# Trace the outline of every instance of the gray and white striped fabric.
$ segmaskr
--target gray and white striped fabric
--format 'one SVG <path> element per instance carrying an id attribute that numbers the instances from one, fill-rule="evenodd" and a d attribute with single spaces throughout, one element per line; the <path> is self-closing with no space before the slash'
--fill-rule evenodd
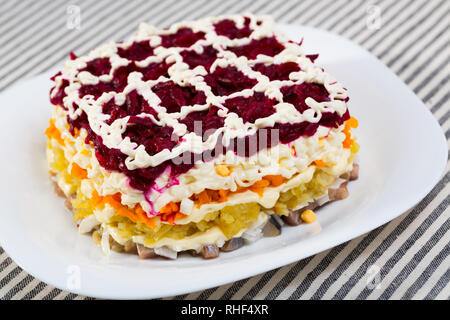
<path id="1" fill-rule="evenodd" d="M 350 39 L 372 52 L 392 70 L 425 102 L 441 125 L 448 140 L 450 136 L 450 105 L 449 60 L 450 0 L 382 0 L 376 1 L 354 0 L 262 0 L 258 1 L 244 0 L 128 0 L 112 1 L 108 0 L 62 1 L 47 0 L 31 1 L 0 0 L 0 91 L 5 90 L 16 82 L 36 75 L 63 63 L 71 50 L 80 55 L 108 40 L 121 40 L 132 34 L 141 20 L 163 27 L 180 20 L 230 13 L 252 12 L 258 14 L 271 14 L 280 23 L 302 24 L 332 31 Z M 260 275 L 208 290 L 170 298 L 177 299 L 450 299 L 450 203 L 449 165 L 446 173 L 430 193 L 413 209 L 385 225 L 363 236 L 306 259 Z M 37 280 L 18 267 L 0 247 L 0 298 L 5 299 L 91 299 L 57 289 Z M 78 29 L 76 14 L 78 9 L 82 15 Z"/>

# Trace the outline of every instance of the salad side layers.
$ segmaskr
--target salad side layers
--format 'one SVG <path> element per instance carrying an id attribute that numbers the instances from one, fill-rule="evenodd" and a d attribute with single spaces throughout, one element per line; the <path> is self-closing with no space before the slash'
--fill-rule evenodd
<path id="1" fill-rule="evenodd" d="M 296 225 L 302 221 L 311 222 L 316 218 L 313 209 L 329 201 L 343 199 L 348 195 L 346 182 L 357 178 L 358 165 L 352 163 L 359 148 L 351 131 L 359 123 L 349 115 L 347 90 L 313 62 L 317 56 L 303 54 L 300 43 L 295 43 L 275 31 L 273 21 L 269 16 L 235 15 L 178 23 L 160 31 L 148 24 L 141 24 L 136 35 L 124 42 L 108 43 L 81 57 L 72 54 L 63 70 L 52 78 L 55 84 L 50 93 L 50 101 L 55 106 L 48 130 L 47 159 L 59 194 L 65 196 L 81 233 L 92 233 L 94 239 L 107 254 L 110 250 L 136 252 L 143 258 L 163 256 L 176 259 L 178 252 L 201 253 L 204 258 L 217 257 L 220 251 L 230 251 L 262 237 L 278 235 L 282 224 Z"/>

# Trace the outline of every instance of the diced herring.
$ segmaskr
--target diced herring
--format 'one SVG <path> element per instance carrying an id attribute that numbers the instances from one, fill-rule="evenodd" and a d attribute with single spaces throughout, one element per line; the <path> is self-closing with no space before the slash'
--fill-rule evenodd
<path id="1" fill-rule="evenodd" d="M 204 245 L 201 250 L 202 256 L 205 259 L 210 259 L 217 258 L 219 255 L 219 249 L 216 244 L 212 244 L 208 245 Z"/>
<path id="2" fill-rule="evenodd" d="M 222 251 L 226 252 L 230 252 L 235 250 L 238 249 L 244 245 L 244 239 L 240 237 L 235 237 L 237 238 L 233 238 L 225 242 L 225 243 L 221 248 Z"/>
<path id="3" fill-rule="evenodd" d="M 141 259 L 150 259 L 154 258 L 158 256 L 153 249 L 149 248 L 146 247 L 140 244 L 136 244 L 138 245 L 136 246 L 138 254 Z"/>

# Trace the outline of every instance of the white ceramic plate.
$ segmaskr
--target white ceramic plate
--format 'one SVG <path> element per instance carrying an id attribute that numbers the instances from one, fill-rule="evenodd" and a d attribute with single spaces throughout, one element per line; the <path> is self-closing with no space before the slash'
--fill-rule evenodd
<path id="1" fill-rule="evenodd" d="M 186 256 L 175 261 L 157 260 L 139 260 L 137 256 L 116 254 L 107 259 L 89 236 L 79 235 L 61 199 L 56 196 L 48 177 L 45 155 L 45 139 L 43 134 L 52 110 L 47 98 L 50 87 L 49 74 L 42 75 L 13 87 L 0 95 L 2 150 L 0 160 L 2 175 L 0 182 L 0 199 L 3 204 L 0 213 L 0 243 L 15 262 L 32 275 L 61 289 L 90 296 L 108 298 L 154 298 L 186 293 L 224 284 L 258 274 L 315 254 L 365 233 L 395 218 L 419 202 L 435 185 L 443 172 L 447 159 L 447 145 L 440 127 L 422 102 L 383 64 L 365 50 L 343 38 L 326 32 L 310 28 L 284 25 L 279 28 L 297 42 L 304 36 L 304 48 L 306 53 L 320 53 L 319 63 L 349 89 L 351 114 L 359 119 L 360 127 L 356 132 L 360 146 L 360 179 L 349 186 L 350 197 L 320 209 L 316 223 L 284 228 L 281 237 L 266 238 L 234 252 L 223 254 L 217 259 L 208 261 Z"/>

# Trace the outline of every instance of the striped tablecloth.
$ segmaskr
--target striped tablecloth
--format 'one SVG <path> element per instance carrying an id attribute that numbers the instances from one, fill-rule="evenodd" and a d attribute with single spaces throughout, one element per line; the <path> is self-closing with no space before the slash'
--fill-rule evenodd
<path id="1" fill-rule="evenodd" d="M 277 0 L 161 0 L 151 1 L 145 0 L 129 1 L 91 0 L 66 2 L 50 0 L 30 1 L 0 0 L 0 92 L 20 80 L 32 77 L 63 62 L 71 51 L 81 54 L 110 39 L 122 40 L 135 31 L 140 21 L 147 21 L 157 26 L 167 26 L 177 21 L 227 13 L 242 13 L 271 14 L 278 22 L 302 24 L 332 31 L 356 42 L 374 54 L 405 82 L 425 102 L 441 125 L 448 139 L 450 135 L 449 31 L 450 25 L 450 0 L 383 0 L 377 1 L 355 0 L 305 0 L 299 1 Z M 450 244 L 449 173 L 447 165 L 446 173 L 430 193 L 414 208 L 391 222 L 365 235 L 314 256 L 266 273 L 219 287 L 172 298 L 181 299 L 427 299 L 450 299 Z M 0 298 L 5 299 L 90 299 L 54 288 L 32 277 L 15 264 L 0 247 Z M 79 11 L 81 20 L 76 19 Z"/>

